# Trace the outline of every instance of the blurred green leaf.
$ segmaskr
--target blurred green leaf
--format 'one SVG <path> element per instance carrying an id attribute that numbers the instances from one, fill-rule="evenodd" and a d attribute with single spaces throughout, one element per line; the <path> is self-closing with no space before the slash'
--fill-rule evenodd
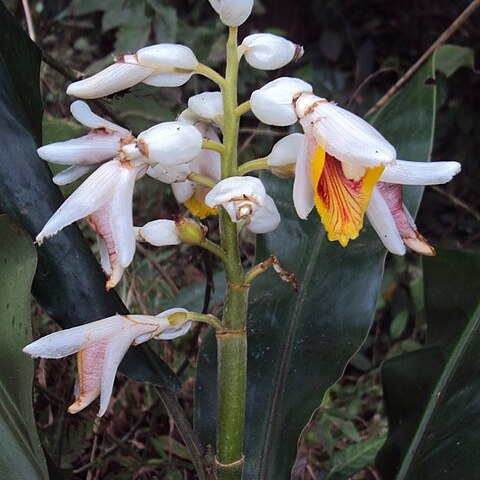
<path id="1" fill-rule="evenodd" d="M 41 138 L 42 103 L 39 88 L 40 51 L 20 28 L 5 6 L 0 1 L 0 125 L 0 138 L 2 145 L 0 152 L 0 207 L 12 218 L 18 221 L 33 238 L 63 202 L 63 197 L 58 187 L 53 184 L 47 164 L 37 156 L 36 150 Z M 118 313 L 127 313 L 127 310 L 115 292 L 105 292 L 105 277 L 77 226 L 71 226 L 46 241 L 38 251 L 38 266 L 33 285 L 33 291 L 38 301 L 51 317 L 64 328 L 86 323 Z M 119 370 L 136 380 L 153 382 L 163 388 L 178 389 L 180 384 L 173 372 L 147 347 L 142 346 L 129 350 Z"/>
<path id="2" fill-rule="evenodd" d="M 327 476 L 325 480 L 347 480 L 353 475 L 372 463 L 379 450 L 385 442 L 385 436 L 379 436 L 356 443 L 347 447 L 333 456 L 332 461 L 334 466 Z"/>
<path id="3" fill-rule="evenodd" d="M 248 328 L 248 379 L 245 453 L 246 457 L 244 479 L 249 480 L 283 479 L 289 477 L 295 458 L 298 438 L 313 412 L 321 403 L 326 390 L 340 378 L 346 365 L 363 343 L 371 325 L 382 275 L 385 250 L 371 228 L 367 228 L 345 249 L 328 240 L 318 217 L 313 212 L 308 222 L 299 220 L 294 211 L 291 199 L 292 183 L 266 174 L 263 178 L 268 193 L 273 197 L 282 217 L 282 222 L 276 231 L 257 238 L 256 263 L 275 253 L 284 268 L 298 276 L 301 287 L 299 292 L 294 292 L 270 270 L 256 280 L 251 292 Z M 435 107 L 435 87 L 424 82 L 434 76 L 433 62 L 429 61 L 412 80 L 375 118 L 375 124 L 397 148 L 400 158 L 423 161 L 428 160 L 432 144 Z M 196 426 L 205 444 L 215 444 L 214 417 L 216 401 L 215 382 L 215 346 L 210 337 L 203 345 L 199 360 L 196 387 Z M 422 188 L 409 189 L 407 201 L 413 213 L 418 206 Z"/>
<path id="4" fill-rule="evenodd" d="M 408 310 L 403 310 L 395 316 L 390 325 L 389 331 L 390 335 L 393 340 L 397 340 L 404 333 L 408 320 Z"/>
<path id="5" fill-rule="evenodd" d="M 0 455 L 0 476 L 2 480 L 35 479 L 48 479 L 45 460 L 36 429 L 31 394 L 34 368 L 32 359 L 21 352 L 22 348 L 32 341 L 29 313 L 30 303 L 30 291 L 36 265 L 36 252 L 29 236 L 4 215 L 0 215 L 0 388 L 0 441 L 2 448 Z"/>
<path id="6" fill-rule="evenodd" d="M 162 456 L 165 452 L 168 459 L 169 453 L 183 459 L 188 460 L 192 459 L 186 447 L 173 438 L 166 436 L 159 436 L 161 437 L 151 438 L 150 441 L 157 452 Z"/>
<path id="7" fill-rule="evenodd" d="M 424 259 L 425 299 L 428 327 L 425 347 L 412 353 L 397 357 L 384 363 L 381 370 L 387 413 L 390 425 L 388 438 L 377 458 L 377 464 L 383 479 L 411 480 L 460 478 L 466 480 L 478 479 L 478 433 L 480 429 L 480 356 L 477 351 L 480 340 L 480 255 L 471 253 L 439 250 L 436 257 Z"/>
<path id="8" fill-rule="evenodd" d="M 475 51 L 471 48 L 454 45 L 443 45 L 434 52 L 436 70 L 438 70 L 445 74 L 447 78 L 454 74 L 460 67 L 466 67 L 475 70 Z"/>

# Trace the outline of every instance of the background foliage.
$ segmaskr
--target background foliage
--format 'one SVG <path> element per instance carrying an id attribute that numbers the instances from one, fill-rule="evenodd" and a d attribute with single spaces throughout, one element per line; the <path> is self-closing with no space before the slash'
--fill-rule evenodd
<path id="1" fill-rule="evenodd" d="M 375 102 L 470 2 L 465 1 L 335 0 L 324 1 L 300 0 L 293 5 L 267 0 L 257 3 L 253 17 L 242 27 L 242 34 L 269 29 L 304 45 L 307 53 L 298 64 L 283 68 L 279 75 L 297 75 L 314 84 L 316 92 L 362 114 Z M 293 478 L 379 478 L 373 461 L 385 438 L 387 423 L 378 369 L 384 358 L 403 360 L 402 354 L 420 350 L 428 336 L 423 297 L 424 283 L 422 263 L 415 257 L 389 258 L 379 293 L 374 324 L 360 352 L 353 358 L 340 381 L 327 391 L 322 404 L 301 438 Z M 64 414 L 72 395 L 72 372 L 65 362 L 39 362 L 35 379 L 35 400 L 39 433 L 48 455 L 69 478 L 183 478 L 194 474 L 187 452 L 151 386 L 137 384 L 124 378 L 117 383 L 111 412 L 100 422 L 95 421 L 93 409 L 72 417 Z M 98 1 L 30 1 L 38 43 L 43 50 L 74 71 L 91 74 L 111 62 L 111 53 L 123 53 L 154 42 L 177 41 L 193 47 L 201 61 L 220 68 L 224 59 L 224 28 L 212 14 L 207 1 L 116 0 Z M 478 78 L 472 71 L 474 55 L 472 48 L 479 43 L 479 14 L 475 14 L 450 41 L 469 49 L 444 54 L 443 66 L 435 81 L 438 94 L 436 132 L 432 158 L 461 160 L 464 173 L 447 186 L 428 189 L 418 219 L 419 228 L 434 244 L 478 251 L 480 237 L 478 142 L 475 130 L 480 116 Z M 204 280 L 215 267 L 210 258 L 190 249 L 141 249 L 118 291 L 125 305 L 133 310 L 154 312 L 173 304 L 193 304 L 198 311 L 204 304 Z M 144 86 L 135 87 L 128 95 L 112 96 L 105 106 L 117 111 L 124 123 L 137 132 L 159 121 L 174 119 L 190 95 L 213 87 L 195 76 L 185 89 L 154 89 Z M 76 136 L 79 128 L 69 120 L 65 76 L 44 64 L 41 77 L 45 112 L 43 126 L 44 143 Z M 199 329 L 194 336 L 156 347 L 182 380 L 181 403 L 192 413 L 195 352 L 202 333 Z M 137 192 L 135 224 L 170 215 L 178 209 L 168 188 L 146 181 Z M 280 132 L 266 127 L 253 131 L 258 124 L 249 116 L 242 131 L 242 159 L 266 154 Z M 270 78 L 269 74 L 244 66 L 239 93 L 244 96 Z M 45 334 L 55 328 L 37 304 L 32 306 L 37 334 Z M 222 278 L 214 276 L 215 290 L 209 309 L 218 312 L 222 289 Z M 245 236 L 241 245 L 246 263 L 253 261 L 252 238 Z M 20 22 L 25 20 L 19 1 L 5 2 Z M 84 232 L 93 246 L 93 236 Z"/>

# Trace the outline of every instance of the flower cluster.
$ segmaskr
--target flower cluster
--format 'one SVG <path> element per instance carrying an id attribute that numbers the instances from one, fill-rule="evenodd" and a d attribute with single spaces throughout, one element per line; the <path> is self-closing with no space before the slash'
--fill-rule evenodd
<path id="1" fill-rule="evenodd" d="M 78 100 L 71 104 L 72 116 L 89 130 L 79 138 L 40 147 L 38 154 L 43 160 L 70 166 L 52 179 L 59 185 L 70 183 L 90 173 L 80 186 L 59 208 L 35 238 L 38 244 L 74 222 L 85 218 L 97 236 L 102 267 L 107 276 L 106 289 L 115 287 L 134 258 L 137 241 L 157 246 L 195 244 L 202 246 L 225 258 L 223 249 L 206 239 L 206 231 L 197 221 L 156 219 L 139 228 L 133 225 L 132 198 L 136 182 L 146 175 L 171 186 L 174 197 L 195 217 L 202 219 L 223 209 L 227 220 L 258 235 L 274 231 L 282 220 L 276 206 L 259 178 L 246 174 L 263 167 L 282 177 L 294 175 L 293 203 L 298 216 L 305 220 L 315 206 L 329 238 L 345 246 L 359 236 L 366 216 L 389 252 L 401 255 L 409 248 L 421 254 L 432 255 L 435 251 L 418 232 L 402 201 L 402 185 L 428 185 L 448 182 L 461 169 L 457 162 L 424 163 L 399 160 L 394 147 L 366 121 L 329 101 L 314 94 L 312 86 L 298 78 L 279 78 L 254 91 L 239 116 L 249 109 L 264 124 L 276 126 L 300 125 L 304 132 L 287 135 L 276 143 L 268 156 L 246 163 L 227 175 L 222 165 L 227 151 L 221 140 L 227 124 L 224 91 L 226 79 L 199 62 L 190 47 L 174 44 L 158 44 L 115 58 L 113 64 L 93 76 L 71 84 L 66 93 L 84 99 L 94 99 L 112 94 L 141 83 L 156 87 L 175 87 L 183 85 L 195 74 L 204 75 L 217 83 L 220 90 L 198 94 L 188 99 L 188 106 L 175 121 L 155 125 L 135 137 L 130 131 L 96 115 L 85 102 Z M 35 357 L 56 358 L 77 353 L 78 385 L 75 403 L 68 409 L 72 414 L 84 408 L 100 395 L 100 416 L 106 411 L 118 365 L 129 347 L 154 339 L 172 339 L 187 332 L 193 320 L 198 320 L 199 315 L 173 308 L 154 317 L 146 315 L 117 315 L 47 336 L 25 347 L 24 351 Z M 234 52 L 235 59 L 244 59 L 253 68 L 265 70 L 278 69 L 301 57 L 303 48 L 286 39 L 266 32 L 246 36 Z M 245 23 L 253 8 L 253 0 L 209 0 L 222 22 L 231 28 Z"/>

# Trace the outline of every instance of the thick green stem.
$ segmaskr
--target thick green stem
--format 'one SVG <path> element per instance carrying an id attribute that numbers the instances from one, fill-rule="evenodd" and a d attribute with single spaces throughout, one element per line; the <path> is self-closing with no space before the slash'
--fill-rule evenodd
<path id="1" fill-rule="evenodd" d="M 221 209 L 219 213 L 221 242 L 226 258 L 227 293 L 224 310 L 223 325 L 226 330 L 217 334 L 218 354 L 218 396 L 216 472 L 218 480 L 239 480 L 242 474 L 243 460 L 243 438 L 245 411 L 246 369 L 247 341 L 246 332 L 246 317 L 248 288 L 243 281 L 243 272 L 238 245 L 237 228 L 225 210 Z M 235 111 L 238 105 L 237 94 L 238 68 L 237 41 L 237 28 L 230 27 L 227 45 L 227 67 L 223 91 L 224 125 L 223 143 L 225 150 L 222 160 L 222 179 L 237 175 L 237 156 L 239 125 L 239 118 Z"/>

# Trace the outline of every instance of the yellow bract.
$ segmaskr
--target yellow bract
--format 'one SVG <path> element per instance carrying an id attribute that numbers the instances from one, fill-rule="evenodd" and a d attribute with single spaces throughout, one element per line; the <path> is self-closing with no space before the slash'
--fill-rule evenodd
<path id="1" fill-rule="evenodd" d="M 210 189 L 206 187 L 201 185 L 197 185 L 194 193 L 184 204 L 189 210 L 193 216 L 203 219 L 210 215 L 217 215 L 217 209 L 209 207 L 205 204 L 205 197 Z"/>
<path id="2" fill-rule="evenodd" d="M 329 241 L 338 241 L 343 247 L 347 246 L 348 242 L 358 237 L 360 231 L 363 226 L 363 219 L 374 187 L 384 169 L 383 166 L 367 169 L 363 177 L 358 181 L 345 177 L 340 161 L 327 153 L 321 146 L 316 146 L 310 161 L 311 180 L 315 192 L 314 197 L 315 205 L 327 232 Z"/>

